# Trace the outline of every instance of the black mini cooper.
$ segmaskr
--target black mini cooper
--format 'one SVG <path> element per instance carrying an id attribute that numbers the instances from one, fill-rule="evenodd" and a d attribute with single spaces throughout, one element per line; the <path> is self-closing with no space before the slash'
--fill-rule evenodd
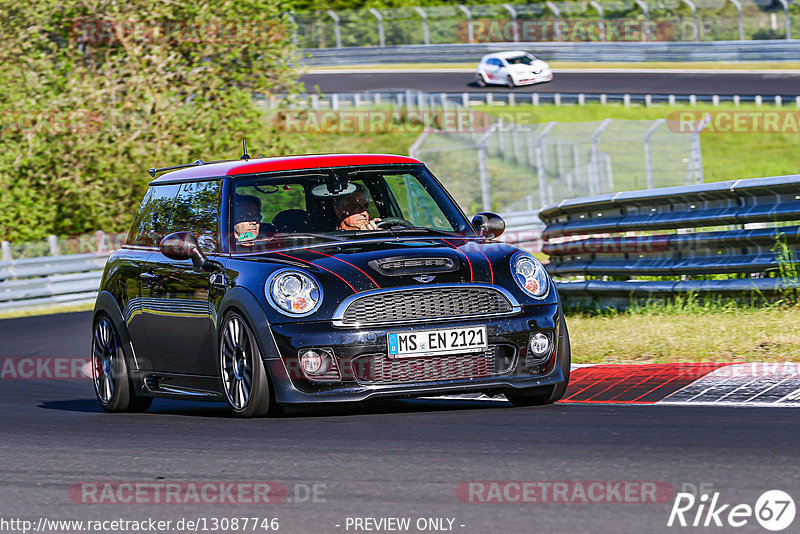
<path id="1" fill-rule="evenodd" d="M 362 401 L 375 398 L 429 396 L 480 392 L 504 396 L 517 406 L 553 403 L 563 396 L 570 374 L 570 343 L 558 293 L 539 261 L 528 252 L 496 240 L 506 227 L 500 216 L 482 212 L 469 221 L 440 183 L 422 163 L 409 157 L 361 154 L 258 158 L 150 169 L 151 176 L 169 170 L 151 182 L 124 247 L 109 257 L 94 310 L 92 364 L 97 399 L 107 412 L 145 411 L 155 397 L 227 402 L 236 414 L 247 417 L 279 413 L 283 405 Z"/>

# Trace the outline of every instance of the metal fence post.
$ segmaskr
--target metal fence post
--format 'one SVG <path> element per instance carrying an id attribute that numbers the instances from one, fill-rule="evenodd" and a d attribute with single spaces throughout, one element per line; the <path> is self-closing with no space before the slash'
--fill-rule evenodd
<path id="1" fill-rule="evenodd" d="M 661 124 L 665 123 L 665 119 L 661 118 L 656 120 L 646 133 L 644 137 L 644 150 L 645 154 L 646 176 L 647 188 L 652 189 L 655 187 L 654 182 L 652 158 L 650 141 L 652 136 Z"/>
<path id="2" fill-rule="evenodd" d="M 340 23 L 340 17 L 332 10 L 327 10 L 327 14 L 333 19 L 334 23 L 334 29 L 336 44 L 336 48 L 342 48 L 341 34 Z"/>
<path id="3" fill-rule="evenodd" d="M 557 42 L 561 42 L 562 38 L 560 24 L 561 26 L 561 16 L 560 11 L 556 5 L 552 1 L 547 1 L 546 6 L 554 15 L 556 22 L 554 28 L 555 33 Z"/>
<path id="4" fill-rule="evenodd" d="M 106 250 L 105 245 L 107 237 L 104 231 L 100 230 L 95 232 L 96 242 L 96 253 L 100 254 Z"/>
<path id="5" fill-rule="evenodd" d="M 512 20 L 513 36 L 513 41 L 517 43 L 520 39 L 520 29 L 517 22 L 517 10 L 507 3 L 503 3 L 502 5 L 510 15 Z"/>
<path id="6" fill-rule="evenodd" d="M 598 143 L 599 137 L 612 121 L 610 118 L 604 120 L 592 135 L 591 140 L 590 171 L 592 178 L 591 182 L 594 187 L 594 191 L 590 194 L 599 194 L 602 192 L 601 181 L 601 175 L 599 157 L 599 148 Z M 610 188 L 613 190 L 613 181 Z"/>
<path id="7" fill-rule="evenodd" d="M 786 35 L 785 39 L 790 40 L 791 38 L 791 25 L 789 13 L 789 8 L 787 0 L 778 0 L 784 8 L 785 19 Z"/>
<path id="8" fill-rule="evenodd" d="M 291 13 L 286 13 L 287 18 L 292 25 L 292 36 L 291 41 L 293 46 L 297 46 L 298 41 L 297 28 L 297 23 L 295 18 Z"/>
<path id="9" fill-rule="evenodd" d="M 424 10 L 420 7 L 414 7 L 414 10 L 419 14 L 422 19 L 423 25 L 423 37 L 425 45 L 430 45 L 430 37 L 429 32 L 428 19 L 427 15 Z"/>
<path id="10" fill-rule="evenodd" d="M 595 0 L 590 0 L 589 4 L 594 7 L 598 14 L 599 22 L 601 26 L 601 39 L 604 43 L 606 40 L 606 28 L 604 20 L 604 10 L 602 6 Z"/>
<path id="11" fill-rule="evenodd" d="M 4 240 L 4 241 L 0 242 L 0 252 L 1 250 L 0 258 L 4 261 L 12 261 L 12 256 L 9 242 Z"/>
<path id="12" fill-rule="evenodd" d="M 645 41 L 650 41 L 650 37 L 649 32 L 650 28 L 649 15 L 649 8 L 647 4 L 642 0 L 634 0 L 636 5 L 638 5 L 642 10 L 644 14 L 644 25 L 642 33 Z"/>
<path id="13" fill-rule="evenodd" d="M 472 44 L 474 35 L 473 37 L 472 17 L 471 12 L 464 4 L 459 4 L 458 7 L 466 16 L 467 20 L 468 32 L 468 42 Z"/>
<path id="14" fill-rule="evenodd" d="M 54 235 L 49 235 L 48 238 L 49 251 L 50 255 L 55 256 L 59 254 L 58 238 Z"/>
<path id="15" fill-rule="evenodd" d="M 481 189 L 482 205 L 483 211 L 491 211 L 491 199 L 490 197 L 491 193 L 489 184 L 487 155 L 487 147 L 483 144 L 478 145 L 478 153 L 479 175 Z"/>
<path id="16" fill-rule="evenodd" d="M 537 136 L 536 142 L 536 157 L 537 173 L 539 190 L 541 207 L 548 205 L 548 200 L 545 167 L 544 140 L 545 138 L 557 123 L 556 120 L 547 124 L 543 131 Z"/>
<path id="17" fill-rule="evenodd" d="M 702 156 L 700 134 L 707 124 L 712 120 L 710 114 L 705 114 L 701 120 L 696 131 L 692 135 L 692 146 L 690 155 L 689 168 L 687 179 L 687 185 L 694 183 L 700 184 L 704 182 L 702 163 Z M 694 170 L 694 180 L 691 178 Z"/>
<path id="18" fill-rule="evenodd" d="M 385 38 L 383 20 L 383 16 L 378 10 L 374 8 L 370 8 L 369 11 L 377 20 L 378 24 L 379 44 L 380 47 L 385 47 Z"/>
<path id="19" fill-rule="evenodd" d="M 409 156 L 416 159 L 419 159 L 418 154 L 419 148 L 424 142 L 430 132 L 428 131 L 423 131 L 420 135 L 415 141 L 409 149 Z"/>
<path id="20" fill-rule="evenodd" d="M 572 146 L 573 156 L 574 178 L 574 183 L 580 183 L 580 161 L 578 143 L 573 143 Z M 570 196 L 575 196 L 574 186 L 573 185 L 573 174 L 568 174 L 567 180 L 567 184 Z"/>
<path id="21" fill-rule="evenodd" d="M 739 40 L 745 40 L 743 25 L 742 8 L 741 4 L 739 0 L 728 0 L 733 4 L 737 10 L 738 20 L 738 24 Z"/>
<path id="22" fill-rule="evenodd" d="M 699 42 L 699 29 L 696 11 L 696 7 L 694 3 L 690 0 L 681 0 L 681 2 L 685 4 L 690 8 L 692 16 L 694 33 L 694 41 Z"/>

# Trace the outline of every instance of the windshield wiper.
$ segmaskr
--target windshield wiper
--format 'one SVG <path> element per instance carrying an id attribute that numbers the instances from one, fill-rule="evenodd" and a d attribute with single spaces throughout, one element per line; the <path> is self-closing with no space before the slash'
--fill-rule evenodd
<path id="1" fill-rule="evenodd" d="M 275 241 L 283 239 L 322 239 L 330 241 L 340 241 L 344 239 L 343 237 L 325 234 L 309 233 L 277 233 L 276 235 L 257 240 L 258 241 Z"/>
<path id="2" fill-rule="evenodd" d="M 373 236 L 377 234 L 386 234 L 396 236 L 399 234 L 410 233 L 418 233 L 423 232 L 432 233 L 439 235 L 453 237 L 458 237 L 458 234 L 452 231 L 448 231 L 434 228 L 422 227 L 405 227 L 398 225 L 390 228 L 383 228 L 376 230 L 365 230 L 354 232 L 353 235 L 358 236 Z"/>

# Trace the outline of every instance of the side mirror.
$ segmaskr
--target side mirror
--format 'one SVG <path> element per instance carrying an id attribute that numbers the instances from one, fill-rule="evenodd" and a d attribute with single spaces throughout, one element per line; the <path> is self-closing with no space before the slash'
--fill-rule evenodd
<path id="1" fill-rule="evenodd" d="M 499 215 L 488 212 L 483 212 L 474 216 L 472 220 L 472 224 L 480 235 L 489 238 L 495 238 L 501 235 L 505 229 L 505 222 Z"/>
<path id="2" fill-rule="evenodd" d="M 191 260 L 195 269 L 211 271 L 222 267 L 219 263 L 208 259 L 201 249 L 195 236 L 190 232 L 175 232 L 165 237 L 161 242 L 159 247 L 162 254 L 168 258 L 175 260 Z"/>

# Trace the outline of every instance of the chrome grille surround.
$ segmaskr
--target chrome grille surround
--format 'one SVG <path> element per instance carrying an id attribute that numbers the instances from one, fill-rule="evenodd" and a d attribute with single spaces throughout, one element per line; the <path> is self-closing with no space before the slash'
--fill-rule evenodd
<path id="1" fill-rule="evenodd" d="M 384 354 L 371 354 L 358 357 L 351 362 L 353 375 L 359 383 L 371 385 L 402 384 L 406 383 L 451 380 L 464 380 L 491 377 L 506 374 L 513 368 L 515 359 L 510 358 L 506 367 L 499 369 L 498 346 L 490 346 L 487 350 L 479 353 L 424 357 L 420 358 L 389 358 Z"/>
<path id="2" fill-rule="evenodd" d="M 457 285 L 435 284 L 434 285 L 381 289 L 355 294 L 344 300 L 335 311 L 332 318 L 333 326 L 346 327 L 358 327 L 368 325 L 391 324 L 405 324 L 423 322 L 448 321 L 481 317 L 495 317 L 520 313 L 521 307 L 517 300 L 504 288 L 487 284 L 461 284 Z"/>

